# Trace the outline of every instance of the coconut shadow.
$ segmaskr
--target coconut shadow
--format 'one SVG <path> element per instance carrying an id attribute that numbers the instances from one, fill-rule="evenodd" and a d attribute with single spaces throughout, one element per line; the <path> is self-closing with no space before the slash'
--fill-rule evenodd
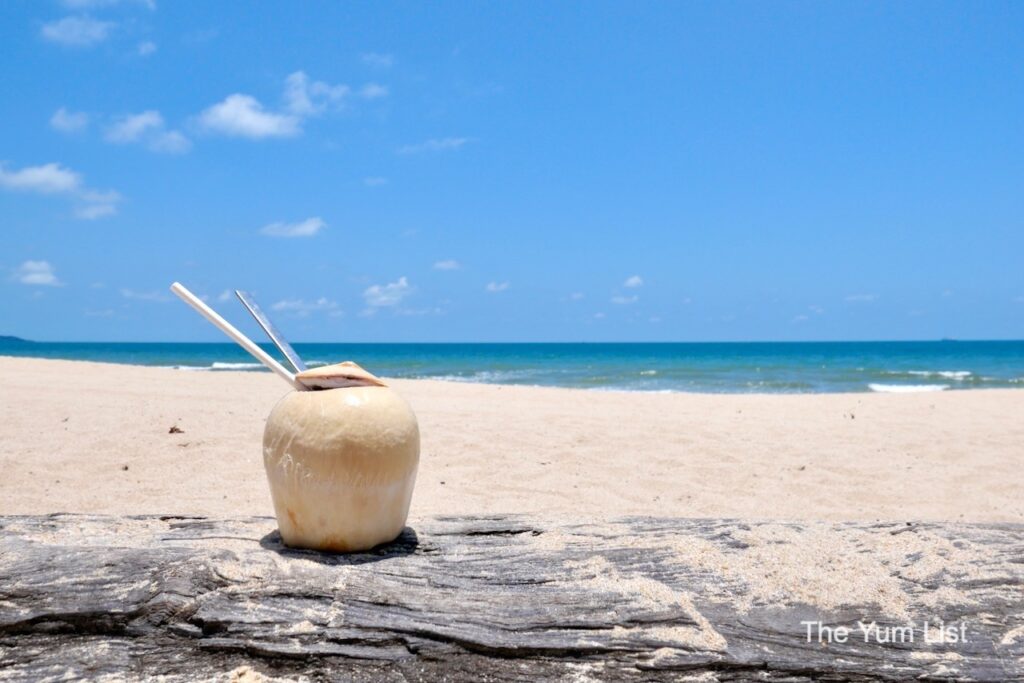
<path id="1" fill-rule="evenodd" d="M 283 542 L 278 529 L 262 537 L 259 542 L 262 548 L 275 552 L 284 557 L 305 559 L 327 565 L 337 566 L 366 564 L 415 554 L 420 545 L 417 533 L 413 528 L 406 526 L 395 540 L 377 546 L 367 551 L 350 553 L 339 553 L 287 547 Z"/>

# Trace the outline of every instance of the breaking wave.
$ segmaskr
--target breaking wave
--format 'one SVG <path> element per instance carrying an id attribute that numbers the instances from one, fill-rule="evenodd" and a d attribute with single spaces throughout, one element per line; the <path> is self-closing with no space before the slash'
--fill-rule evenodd
<path id="1" fill-rule="evenodd" d="M 965 370 L 953 371 L 905 370 L 892 370 L 883 372 L 887 375 L 925 377 L 939 378 L 958 381 L 962 381 L 972 377 L 973 373 Z"/>

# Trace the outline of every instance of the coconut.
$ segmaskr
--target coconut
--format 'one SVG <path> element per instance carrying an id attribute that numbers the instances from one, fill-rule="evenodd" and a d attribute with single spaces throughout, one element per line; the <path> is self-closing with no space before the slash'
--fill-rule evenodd
<path id="1" fill-rule="evenodd" d="M 416 417 L 407 402 L 385 383 L 356 364 L 347 362 L 300 372 L 295 378 L 311 390 L 290 392 L 276 404 L 266 422 L 263 441 L 264 462 L 282 539 L 287 546 L 339 552 L 366 550 L 396 538 L 405 526 L 419 459 L 419 431 Z"/>

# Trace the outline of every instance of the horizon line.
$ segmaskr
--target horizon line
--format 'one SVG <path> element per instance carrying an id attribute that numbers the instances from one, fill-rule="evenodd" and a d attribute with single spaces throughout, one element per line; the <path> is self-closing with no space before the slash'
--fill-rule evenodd
<path id="1" fill-rule="evenodd" d="M 427 344 L 440 345 L 524 345 L 551 344 L 565 345 L 576 344 L 720 344 L 835 344 L 858 343 L 949 343 L 972 342 L 1024 342 L 1024 338 L 959 338 L 944 337 L 936 338 L 864 339 L 824 339 L 790 340 L 757 339 L 747 340 L 611 340 L 592 341 L 582 340 L 526 341 L 296 341 L 291 344 L 314 345 L 423 345 Z M 6 337 L 20 343 L 35 344 L 57 343 L 68 344 L 216 344 L 234 345 L 231 340 L 211 341 L 187 341 L 165 340 L 161 341 L 117 340 L 45 340 L 21 338 L 14 335 L 0 335 L 0 340 Z M 271 341 L 256 341 L 257 344 L 273 346 Z"/>

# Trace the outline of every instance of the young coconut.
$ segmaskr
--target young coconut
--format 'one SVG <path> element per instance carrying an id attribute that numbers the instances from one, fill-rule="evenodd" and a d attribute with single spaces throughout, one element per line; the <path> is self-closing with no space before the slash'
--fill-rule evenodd
<path id="1" fill-rule="evenodd" d="M 346 362 L 301 372 L 294 378 L 310 390 L 289 392 L 276 404 L 267 420 L 263 440 L 264 463 L 282 539 L 287 546 L 342 552 L 366 550 L 396 538 L 405 526 L 419 460 L 419 432 L 417 420 L 409 405 L 389 386 L 353 362 Z"/>
<path id="2" fill-rule="evenodd" d="M 360 551 L 397 538 L 405 524 L 419 458 L 419 434 L 417 420 L 407 403 L 379 379 L 350 361 L 309 371 L 290 345 L 284 340 L 248 294 L 235 292 L 299 374 L 294 375 L 180 283 L 174 282 L 170 290 L 295 389 L 278 402 L 267 421 L 264 436 L 264 461 L 282 539 L 289 546 L 336 551 Z"/>

